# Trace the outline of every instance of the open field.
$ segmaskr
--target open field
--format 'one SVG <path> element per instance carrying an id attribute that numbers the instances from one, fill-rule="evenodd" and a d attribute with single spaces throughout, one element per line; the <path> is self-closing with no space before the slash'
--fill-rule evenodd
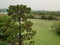
<path id="1" fill-rule="evenodd" d="M 51 26 L 53 25 L 54 21 L 55 20 L 45 20 L 35 19 L 31 19 L 30 19 L 32 23 L 33 21 L 33 29 L 37 31 L 37 32 L 33 40 L 35 41 L 35 45 L 60 45 L 60 36 L 57 35 L 52 31 Z"/>

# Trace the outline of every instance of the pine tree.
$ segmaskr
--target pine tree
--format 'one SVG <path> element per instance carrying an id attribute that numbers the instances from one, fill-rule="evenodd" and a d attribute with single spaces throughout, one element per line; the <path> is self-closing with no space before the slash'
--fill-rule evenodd
<path id="1" fill-rule="evenodd" d="M 29 40 L 32 39 L 36 32 L 37 31 L 32 30 L 32 27 L 30 27 L 34 24 L 32 23 L 31 22 L 27 20 L 26 14 L 30 13 L 31 12 L 31 8 L 26 6 L 27 5 L 10 5 L 7 11 L 8 11 L 9 16 L 12 16 L 12 19 L 15 23 L 17 20 L 18 24 L 18 33 L 19 41 L 19 45 L 23 45 L 23 41 L 25 40 Z"/>

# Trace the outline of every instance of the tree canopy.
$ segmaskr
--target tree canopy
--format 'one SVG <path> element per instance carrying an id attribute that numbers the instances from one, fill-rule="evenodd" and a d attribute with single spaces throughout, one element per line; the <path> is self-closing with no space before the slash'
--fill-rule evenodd
<path id="1" fill-rule="evenodd" d="M 16 22 L 17 20 L 18 24 L 18 33 L 19 45 L 23 45 L 23 41 L 25 40 L 29 40 L 32 39 L 36 32 L 37 31 L 32 30 L 32 27 L 30 27 L 34 24 L 32 23 L 31 22 L 27 20 L 26 14 L 30 13 L 31 12 L 31 8 L 26 6 L 27 5 L 10 5 L 7 11 L 8 11 L 8 15 L 11 16 L 13 21 Z"/>

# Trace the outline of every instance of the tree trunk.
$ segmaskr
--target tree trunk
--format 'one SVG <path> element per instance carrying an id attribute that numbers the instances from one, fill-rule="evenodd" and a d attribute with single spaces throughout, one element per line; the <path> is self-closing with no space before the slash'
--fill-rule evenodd
<path id="1" fill-rule="evenodd" d="M 19 45 L 22 45 L 22 41 L 21 32 L 21 22 L 20 18 L 18 18 L 19 26 Z"/>

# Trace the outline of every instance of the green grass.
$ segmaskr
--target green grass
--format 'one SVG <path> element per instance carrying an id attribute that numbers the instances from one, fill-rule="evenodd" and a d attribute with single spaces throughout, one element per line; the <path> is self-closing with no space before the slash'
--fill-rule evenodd
<path id="1" fill-rule="evenodd" d="M 34 30 L 36 30 L 37 33 L 36 34 L 33 40 L 35 41 L 35 45 L 60 45 L 60 36 L 57 35 L 52 31 L 51 26 L 53 25 L 54 21 L 55 20 L 46 20 L 34 19 L 28 19 L 32 21 L 30 22 L 33 22 L 33 26 L 32 26 Z"/>

